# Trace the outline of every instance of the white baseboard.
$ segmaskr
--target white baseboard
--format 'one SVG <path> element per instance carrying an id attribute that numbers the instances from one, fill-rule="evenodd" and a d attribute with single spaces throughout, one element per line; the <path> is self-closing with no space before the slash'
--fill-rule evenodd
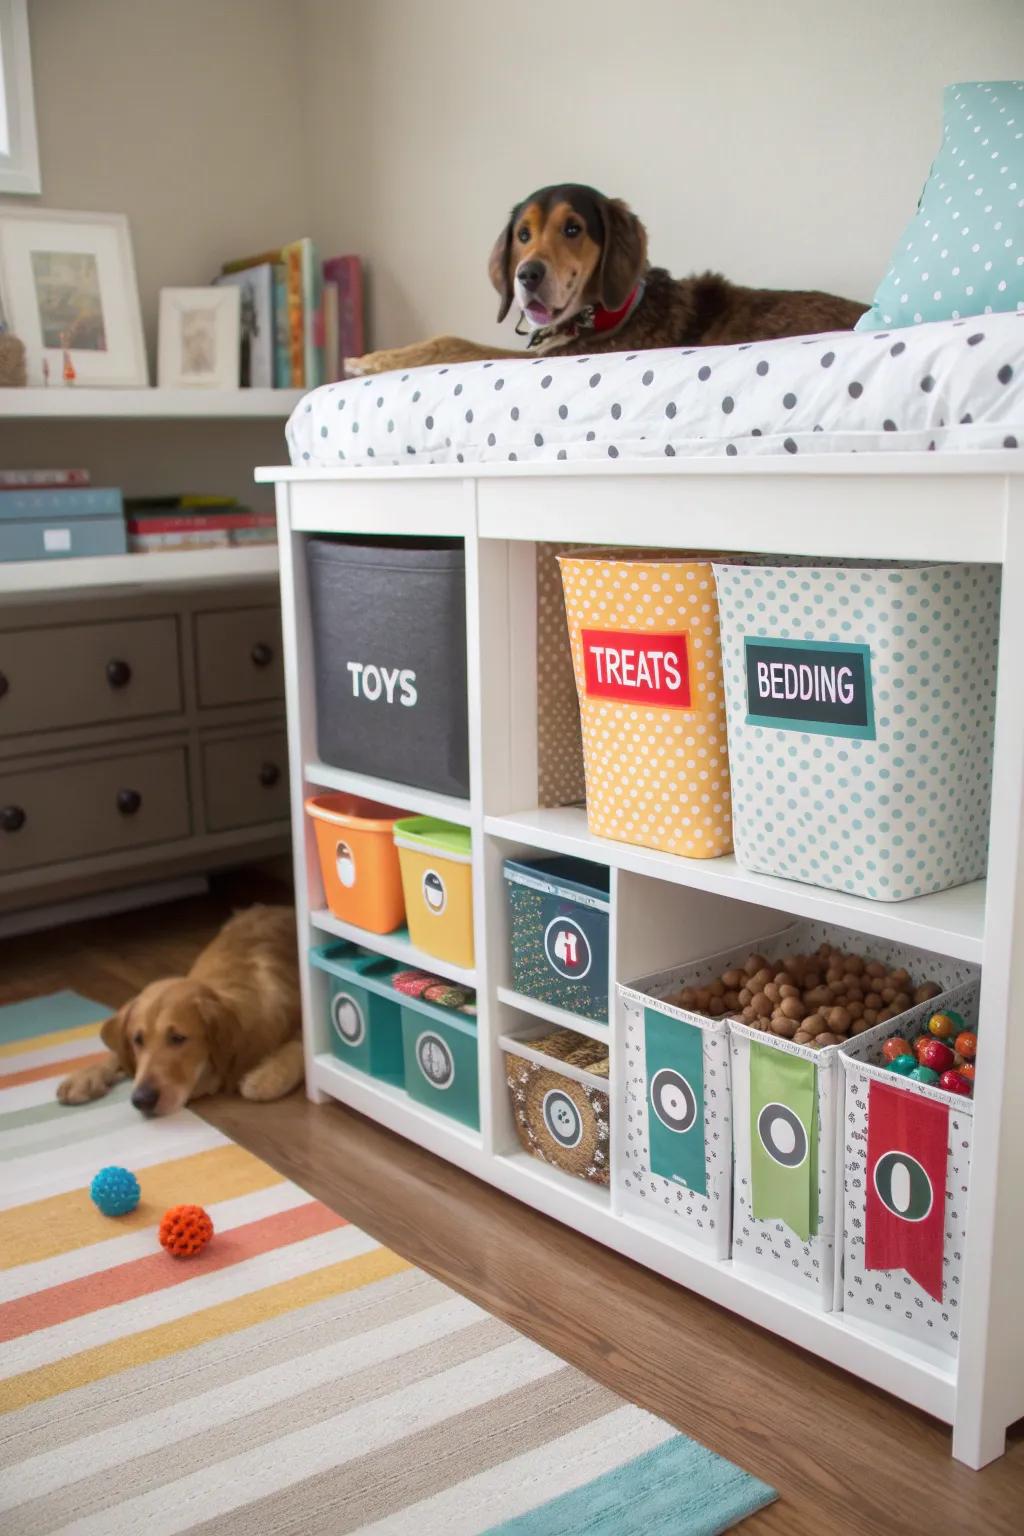
<path id="1" fill-rule="evenodd" d="M 89 919 L 156 905 L 187 897 L 206 894 L 209 888 L 207 877 L 199 875 L 182 877 L 105 891 L 67 901 L 0 916 L 0 939 L 18 936 Z"/>

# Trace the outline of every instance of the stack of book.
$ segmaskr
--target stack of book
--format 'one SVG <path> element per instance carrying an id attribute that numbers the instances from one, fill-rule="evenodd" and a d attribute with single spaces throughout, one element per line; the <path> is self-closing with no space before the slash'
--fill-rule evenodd
<path id="1" fill-rule="evenodd" d="M 343 358 L 365 352 L 362 267 L 358 256 L 337 256 L 321 263 L 312 240 L 304 238 L 275 250 L 225 263 L 214 283 L 235 285 L 241 288 L 241 382 L 244 387 L 310 388 L 344 377 Z"/>
<path id="2" fill-rule="evenodd" d="M 255 512 L 228 496 L 177 495 L 164 497 L 127 498 L 125 502 L 129 550 L 140 553 L 180 549 L 273 543 L 276 538 L 276 519 L 274 514 Z"/>
<path id="3" fill-rule="evenodd" d="M 91 487 L 89 473 L 83 469 L 0 469 L 0 560 L 40 560 L 92 555 L 116 555 L 125 553 L 126 541 L 121 490 L 114 488 Z"/>

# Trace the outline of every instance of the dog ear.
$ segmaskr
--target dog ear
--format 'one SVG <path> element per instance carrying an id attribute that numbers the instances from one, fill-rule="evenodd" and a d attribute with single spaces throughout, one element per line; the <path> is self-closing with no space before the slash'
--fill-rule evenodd
<path id="1" fill-rule="evenodd" d="M 237 1016 L 210 990 L 198 1003 L 198 1010 L 204 1026 L 207 1048 L 212 1068 L 221 1081 L 222 1089 L 233 1087 L 235 1081 L 240 1028 Z"/>
<path id="2" fill-rule="evenodd" d="M 501 296 L 497 319 L 499 323 L 506 317 L 513 301 L 513 290 L 510 266 L 510 255 L 513 230 L 517 209 L 513 209 L 505 226 L 495 243 L 489 259 L 488 270 L 491 283 Z"/>
<path id="3" fill-rule="evenodd" d="M 624 305 L 644 270 L 647 257 L 647 240 L 645 227 L 621 199 L 602 199 L 601 212 L 604 224 L 602 254 L 597 277 L 597 286 L 601 304 L 608 310 L 618 310 Z"/>
<path id="4" fill-rule="evenodd" d="M 127 1075 L 132 1076 L 135 1071 L 135 1058 L 128 1031 L 132 1005 L 130 1001 L 115 1014 L 103 1022 L 100 1028 L 100 1039 L 116 1057 L 121 1070 Z"/>

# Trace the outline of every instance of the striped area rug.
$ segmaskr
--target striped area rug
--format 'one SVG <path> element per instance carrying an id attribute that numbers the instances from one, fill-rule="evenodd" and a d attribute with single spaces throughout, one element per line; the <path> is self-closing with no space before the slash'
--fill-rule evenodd
<path id="1" fill-rule="evenodd" d="M 0 1011 L 0 1530 L 26 1536 L 63 1532 L 84 1536 L 166 1536 L 185 1531 L 220 1536 L 340 1536 L 347 1532 L 458 1536 L 497 1531 L 524 1536 L 712 1536 L 772 1500 L 773 1490 L 602 1387 L 382 1246 L 190 1113 L 146 1123 L 130 1108 L 127 1084 L 93 1105 L 67 1109 L 53 1099 L 57 1077 L 96 1054 L 102 1006 L 66 992 Z M 216 1238 L 198 1259 L 178 1262 L 159 1249 L 154 1228 L 168 1204 L 202 1203 L 214 1219 Z M 85 1187 L 96 1168 L 115 1161 L 136 1171 L 143 1199 L 135 1213 L 112 1221 L 94 1209 Z"/>

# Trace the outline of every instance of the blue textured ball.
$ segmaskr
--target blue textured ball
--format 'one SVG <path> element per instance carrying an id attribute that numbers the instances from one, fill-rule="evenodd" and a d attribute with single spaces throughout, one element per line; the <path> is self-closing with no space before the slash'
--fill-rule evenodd
<path id="1" fill-rule="evenodd" d="M 101 1169 L 93 1178 L 90 1185 L 90 1195 L 94 1203 L 104 1215 L 112 1217 L 124 1215 L 135 1209 L 139 1202 L 141 1192 L 138 1180 L 129 1170 L 118 1166 L 108 1166 Z"/>

